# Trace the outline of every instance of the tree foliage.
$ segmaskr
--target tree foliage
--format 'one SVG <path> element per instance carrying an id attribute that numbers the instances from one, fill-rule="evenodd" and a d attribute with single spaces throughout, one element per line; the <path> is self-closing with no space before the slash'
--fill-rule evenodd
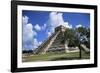
<path id="1" fill-rule="evenodd" d="M 82 27 L 78 27 L 80 28 L 70 29 L 66 29 L 65 33 L 64 34 L 64 38 L 65 42 L 66 40 L 69 42 L 68 46 L 70 47 L 74 46 L 72 47 L 77 46 L 81 43 L 84 44 L 88 47 L 90 47 L 90 28 Z"/>
<path id="2" fill-rule="evenodd" d="M 64 36 L 65 42 L 66 40 L 70 43 L 67 45 L 71 47 L 77 45 L 75 43 L 76 39 L 75 32 L 73 29 L 66 29 Z"/>

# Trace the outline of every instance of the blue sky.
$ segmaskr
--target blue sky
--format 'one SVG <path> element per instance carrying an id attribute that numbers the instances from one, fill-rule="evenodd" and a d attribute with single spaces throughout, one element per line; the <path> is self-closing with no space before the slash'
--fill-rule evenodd
<path id="1" fill-rule="evenodd" d="M 51 11 L 53 12 L 49 11 L 32 11 L 24 10 L 23 9 L 22 14 L 23 20 L 22 18 L 23 24 L 23 49 L 28 50 L 37 48 L 40 44 L 54 32 L 54 28 L 60 25 L 63 25 L 67 27 L 67 28 L 71 28 L 71 29 L 82 26 L 89 27 L 90 25 L 90 14 L 86 13 L 78 13 L 72 12 L 74 13 L 68 12 L 55 12 Z"/>

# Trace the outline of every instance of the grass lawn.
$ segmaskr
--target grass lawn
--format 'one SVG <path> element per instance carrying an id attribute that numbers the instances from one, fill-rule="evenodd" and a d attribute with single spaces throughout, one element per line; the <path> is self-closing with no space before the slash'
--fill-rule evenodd
<path id="1" fill-rule="evenodd" d="M 54 53 L 50 54 L 52 53 L 42 54 L 36 54 L 38 55 L 31 54 L 29 55 L 27 54 L 28 55 L 24 54 L 26 56 L 23 56 L 22 61 L 25 62 L 31 62 L 35 61 L 33 62 L 40 61 L 51 61 L 64 60 L 70 60 L 79 59 L 79 52 L 76 52 L 72 53 L 60 53 L 56 54 Z M 81 56 L 82 58 L 80 59 L 89 59 L 90 58 L 90 54 L 88 52 L 88 54 L 83 51 L 82 52 Z"/>

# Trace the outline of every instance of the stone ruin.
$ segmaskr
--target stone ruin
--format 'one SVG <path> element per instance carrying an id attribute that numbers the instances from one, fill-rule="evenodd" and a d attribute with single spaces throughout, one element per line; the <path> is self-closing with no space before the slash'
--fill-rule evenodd
<path id="1" fill-rule="evenodd" d="M 63 42 L 65 41 L 61 39 L 64 39 L 64 33 L 67 28 L 61 25 L 55 28 L 55 32 L 47 39 L 36 49 L 34 50 L 34 54 L 45 54 L 50 52 L 51 53 L 63 53 L 74 52 L 78 52 L 79 50 L 79 48 L 77 47 L 68 47 L 68 42 L 67 41 Z"/>

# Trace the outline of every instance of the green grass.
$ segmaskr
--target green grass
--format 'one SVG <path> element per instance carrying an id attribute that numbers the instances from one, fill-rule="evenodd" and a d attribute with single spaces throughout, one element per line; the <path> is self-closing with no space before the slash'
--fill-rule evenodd
<path id="1" fill-rule="evenodd" d="M 23 62 L 31 62 L 35 61 L 33 62 L 38 61 L 50 61 L 63 60 L 70 60 L 79 59 L 79 52 L 74 52 L 76 53 L 57 53 L 59 54 L 54 53 L 40 54 L 35 55 L 31 54 L 32 55 L 27 55 L 21 59 L 23 59 Z M 82 58 L 81 59 L 85 59 L 89 59 L 90 58 L 90 54 L 88 52 L 88 54 L 83 51 L 82 52 L 82 56 L 81 54 Z"/>

